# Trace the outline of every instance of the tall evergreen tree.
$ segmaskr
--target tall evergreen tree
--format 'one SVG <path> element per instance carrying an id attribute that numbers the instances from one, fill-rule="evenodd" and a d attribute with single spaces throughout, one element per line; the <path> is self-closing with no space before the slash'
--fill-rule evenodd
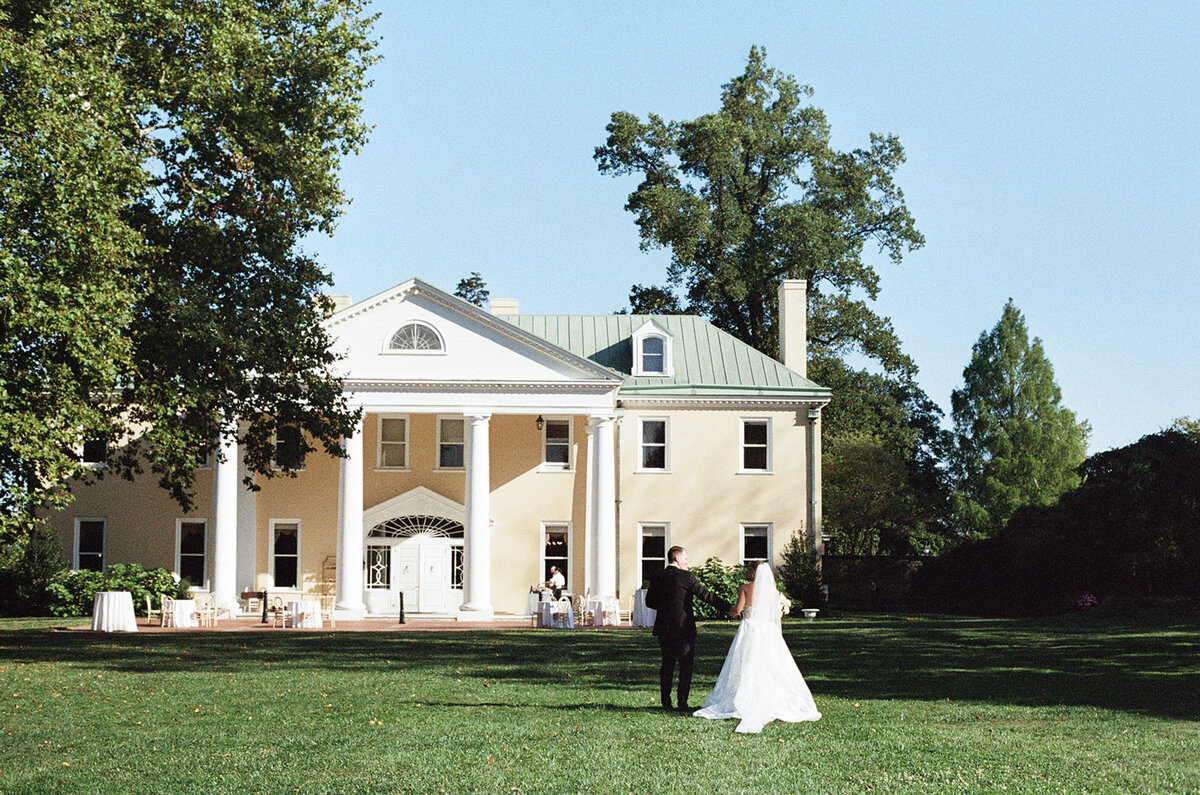
<path id="1" fill-rule="evenodd" d="M 951 394 L 955 436 L 951 458 L 956 487 L 954 503 L 962 529 L 978 536 L 990 535 L 1005 524 L 1020 507 L 1052 505 L 1060 495 L 1080 484 L 1076 469 L 1085 459 L 1089 425 L 1061 404 L 1061 392 L 1039 338 L 1030 340 L 1024 317 L 1010 298 L 996 327 L 980 336 L 964 374 L 964 386 Z"/>

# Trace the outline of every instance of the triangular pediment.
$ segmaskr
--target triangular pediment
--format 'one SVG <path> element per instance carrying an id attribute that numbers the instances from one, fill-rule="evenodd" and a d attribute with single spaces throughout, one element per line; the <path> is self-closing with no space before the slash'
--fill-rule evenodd
<path id="1" fill-rule="evenodd" d="M 467 384 L 473 383 L 574 384 L 598 386 L 611 383 L 614 390 L 620 383 L 620 376 L 599 365 L 552 344 L 469 303 L 414 279 L 336 313 L 325 322 L 333 343 L 333 350 L 343 357 L 336 365 L 338 374 L 349 381 Z"/>

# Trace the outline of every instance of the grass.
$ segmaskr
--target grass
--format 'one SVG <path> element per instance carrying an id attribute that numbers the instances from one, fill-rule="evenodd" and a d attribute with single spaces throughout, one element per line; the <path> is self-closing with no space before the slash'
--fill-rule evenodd
<path id="1" fill-rule="evenodd" d="M 82 622 L 0 621 L 0 793 L 268 792 L 707 793 L 742 792 L 1200 792 L 1200 620 L 1187 615 L 1152 619 L 989 620 L 935 617 L 857 616 L 785 624 L 785 633 L 825 717 L 815 724 L 770 724 L 761 735 L 734 735 L 733 724 L 666 715 L 657 709 L 657 648 L 645 630 L 316 633 L 267 632 L 104 635 L 61 628 Z M 731 623 L 704 624 L 698 648 L 695 702 L 712 686 L 734 629 Z"/>

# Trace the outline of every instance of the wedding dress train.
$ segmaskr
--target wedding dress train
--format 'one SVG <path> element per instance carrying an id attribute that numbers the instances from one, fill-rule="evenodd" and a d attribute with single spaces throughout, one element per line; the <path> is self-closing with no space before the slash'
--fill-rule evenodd
<path id="1" fill-rule="evenodd" d="M 751 606 L 746 607 L 744 616 L 732 642 L 715 687 L 695 716 L 712 719 L 741 718 L 735 731 L 743 733 L 759 733 L 768 722 L 779 720 L 790 722 L 815 721 L 821 717 L 811 693 L 782 636 L 779 597 L 770 567 L 762 562 L 756 572 Z"/>

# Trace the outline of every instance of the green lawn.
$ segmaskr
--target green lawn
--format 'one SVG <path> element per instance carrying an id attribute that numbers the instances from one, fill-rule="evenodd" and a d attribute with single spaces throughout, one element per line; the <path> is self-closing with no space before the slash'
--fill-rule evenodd
<path id="1" fill-rule="evenodd" d="M 760 735 L 734 735 L 734 724 L 667 715 L 657 710 L 657 648 L 646 630 L 320 633 L 261 632 L 104 635 L 61 628 L 81 622 L 0 622 L 0 793 L 85 792 L 486 792 L 490 793 L 801 792 L 1200 792 L 1200 621 L 1194 616 L 1122 621 L 1086 616 L 1048 621 L 858 616 L 785 624 L 785 633 L 825 717 L 818 724 L 772 724 Z M 735 627 L 729 622 L 702 626 L 694 701 L 701 702 L 715 678 Z"/>

